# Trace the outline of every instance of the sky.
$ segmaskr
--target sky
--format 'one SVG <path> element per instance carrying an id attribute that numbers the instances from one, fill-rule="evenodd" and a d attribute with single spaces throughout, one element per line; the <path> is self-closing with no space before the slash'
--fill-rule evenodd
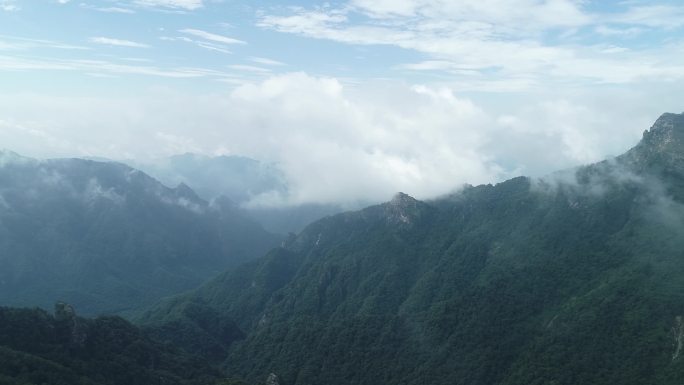
<path id="1" fill-rule="evenodd" d="M 684 2 L 661 0 L 350 0 L 346 1 L 122 0 L 0 0 L 0 147 L 39 158 L 80 156 L 149 160 L 187 152 L 211 155 L 240 155 L 278 164 L 287 176 L 292 192 L 278 204 L 316 203 L 386 200 L 399 190 L 422 199 L 451 192 L 465 184 L 495 183 L 518 175 L 536 176 L 614 156 L 633 146 L 662 112 L 684 112 L 681 94 L 684 84 Z"/>

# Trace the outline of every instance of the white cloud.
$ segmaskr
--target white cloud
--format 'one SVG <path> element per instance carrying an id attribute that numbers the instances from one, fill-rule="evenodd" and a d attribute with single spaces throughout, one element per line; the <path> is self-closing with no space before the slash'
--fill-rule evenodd
<path id="1" fill-rule="evenodd" d="M 553 27 L 574 27 L 584 25 L 591 21 L 591 16 L 582 11 L 580 1 L 572 0 L 465 0 L 455 1 L 433 0 L 351 0 L 350 5 L 359 11 L 379 19 L 414 17 L 420 17 L 433 20 L 444 20 L 486 23 L 494 27 L 499 26 L 503 29 L 539 29 Z"/>
<path id="2" fill-rule="evenodd" d="M 670 29 L 684 26 L 684 6 L 653 4 L 655 5 L 636 5 L 631 7 L 624 13 L 614 16 L 611 20 L 615 23 L 631 25 Z"/>
<path id="3" fill-rule="evenodd" d="M 248 65 L 229 65 L 228 67 L 234 70 L 251 72 L 262 73 L 267 73 L 272 71 L 270 69 L 256 66 Z"/>
<path id="4" fill-rule="evenodd" d="M 256 63 L 269 66 L 283 66 L 286 64 L 285 63 L 271 59 L 267 58 L 259 57 L 250 57 L 249 60 Z"/>
<path id="5" fill-rule="evenodd" d="M 200 38 L 200 40 L 195 40 L 185 36 L 179 36 L 175 37 L 165 36 L 160 37 L 161 40 L 168 41 L 179 41 L 194 44 L 204 49 L 227 54 L 233 54 L 227 47 L 227 45 L 246 44 L 246 42 L 221 35 L 215 34 L 200 30 L 194 29 L 183 29 L 178 32 Z"/>
<path id="6" fill-rule="evenodd" d="M 0 39 L 6 39 L 6 41 L 0 40 L 0 50 L 27 50 L 35 48 L 63 49 L 68 50 L 89 50 L 90 48 L 81 46 L 77 46 L 56 41 L 26 38 L 16 36 L 0 35 Z"/>
<path id="7" fill-rule="evenodd" d="M 201 48 L 217 52 L 228 54 L 232 54 L 232 52 L 226 46 L 226 45 L 214 43 L 209 41 L 201 40 L 194 40 L 185 36 L 169 37 L 171 36 L 161 36 L 160 40 L 171 42 L 179 41 L 196 45 Z"/>
<path id="8" fill-rule="evenodd" d="M 84 8 L 93 10 L 106 13 L 132 14 L 136 13 L 135 12 L 135 11 L 129 8 L 126 8 L 117 6 L 109 7 L 104 7 L 94 6 L 87 4 L 83 3 L 79 5 Z"/>
<path id="9" fill-rule="evenodd" d="M 232 54 L 232 51 L 229 50 L 220 45 L 213 44 L 206 42 L 204 42 L 194 41 L 195 44 L 200 47 L 208 50 L 213 51 L 219 52 L 227 54 Z"/>
<path id="10" fill-rule="evenodd" d="M 212 33 L 201 30 L 193 29 L 183 29 L 178 31 L 187 34 L 207 40 L 224 44 L 247 44 L 244 41 Z"/>
<path id="11" fill-rule="evenodd" d="M 17 4 L 17 0 L 0 0 L 0 11 L 12 12 L 21 10 L 20 9 L 20 8 Z"/>
<path id="12" fill-rule="evenodd" d="M 477 184 L 497 181 L 520 173 L 536 175 L 622 153 L 639 139 L 641 134 L 662 111 L 676 111 L 679 101 L 663 97 L 681 88 L 681 84 L 629 89 L 619 88 L 588 92 L 572 89 L 517 98 L 504 104 L 491 103 L 488 97 L 480 100 L 462 98 L 446 86 L 419 86 L 393 82 L 374 82 L 349 86 L 335 78 L 315 77 L 302 73 L 290 73 L 271 77 L 263 81 L 243 83 L 227 93 L 200 95 L 158 90 L 127 98 L 105 97 L 80 98 L 43 95 L 0 95 L 0 116 L 7 117 L 0 125 L 0 143 L 21 153 L 52 156 L 95 155 L 118 159 L 164 156 L 187 151 L 209 154 L 230 152 L 279 163 L 288 177 L 292 195 L 260 197 L 261 203 L 282 204 L 305 202 L 347 202 L 357 200 L 385 200 L 400 190 L 422 198 L 445 193 L 465 183 Z"/>
<path id="13" fill-rule="evenodd" d="M 609 27 L 604 25 L 600 25 L 595 28 L 595 32 L 599 33 L 600 35 L 609 36 L 631 37 L 636 36 L 644 32 L 644 29 L 639 27 L 631 27 L 625 28 L 613 27 Z"/>
<path id="14" fill-rule="evenodd" d="M 127 40 L 116 39 L 112 38 L 104 37 L 93 37 L 89 39 L 90 42 L 98 44 L 116 46 L 122 47 L 145 48 L 149 48 L 149 46 L 145 44 Z"/>
<path id="15" fill-rule="evenodd" d="M 529 90 L 540 84 L 549 87 L 572 84 L 628 83 L 645 79 L 680 78 L 684 75 L 684 67 L 678 59 L 679 51 L 671 49 L 672 42 L 638 47 L 627 50 L 597 50 L 596 45 L 619 47 L 614 41 L 599 42 L 596 38 L 625 38 L 641 33 L 644 28 L 677 28 L 684 25 L 684 7 L 625 3 L 626 10 L 607 14 L 591 13 L 585 7 L 587 2 L 579 0 L 469 0 L 454 1 L 434 0 L 352 0 L 337 6 L 290 9 L 283 14 L 263 13 L 257 25 L 280 32 L 356 45 L 389 45 L 416 52 L 426 57 L 420 62 L 395 65 L 395 69 L 421 71 L 443 71 L 458 81 L 481 86 L 480 91 L 505 90 Z"/>
<path id="16" fill-rule="evenodd" d="M 4 56 L 0 55 L 0 71 L 73 71 L 87 73 L 92 76 L 96 74 L 101 75 L 121 74 L 162 77 L 167 78 L 200 78 L 205 77 L 219 79 L 230 76 L 230 74 L 214 70 L 203 68 L 164 68 L 148 65 L 140 65 L 122 64 L 110 61 L 96 60 L 74 60 L 35 58 L 24 58 L 13 56 Z"/>
<path id="17" fill-rule="evenodd" d="M 135 0 L 132 2 L 140 6 L 149 7 L 157 7 L 167 9 L 176 9 L 192 11 L 203 7 L 203 0 Z"/>
<path id="18" fill-rule="evenodd" d="M 113 188 L 104 188 L 96 178 L 91 178 L 81 193 L 81 198 L 91 205 L 102 199 L 108 200 L 118 205 L 125 203 L 126 197 L 120 194 Z"/>

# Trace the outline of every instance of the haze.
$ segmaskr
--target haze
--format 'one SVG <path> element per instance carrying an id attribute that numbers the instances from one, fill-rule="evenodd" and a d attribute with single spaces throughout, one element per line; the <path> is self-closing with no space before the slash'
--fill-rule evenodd
<path id="1" fill-rule="evenodd" d="M 535 176 L 619 154 L 639 140 L 642 132 L 664 111 L 680 112 L 679 92 L 684 84 L 683 44 L 684 7 L 677 1 L 470 0 L 312 1 L 145 0 L 129 1 L 0 1 L 0 146 L 32 157 L 99 157 L 142 162 L 188 152 L 207 155 L 241 155 L 280 166 L 291 190 L 287 197 L 274 197 L 275 204 L 330 203 L 385 200 L 398 190 L 423 199 L 449 192 L 466 183 L 489 183 L 522 174 Z"/>

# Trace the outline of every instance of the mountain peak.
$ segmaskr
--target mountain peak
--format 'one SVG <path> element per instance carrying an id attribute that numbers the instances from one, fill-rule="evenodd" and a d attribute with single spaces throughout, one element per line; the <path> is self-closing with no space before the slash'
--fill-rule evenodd
<path id="1" fill-rule="evenodd" d="M 407 194 L 406 194 L 402 192 L 399 192 L 395 194 L 390 202 L 391 206 L 400 206 L 415 205 L 416 199 Z"/>
<path id="2" fill-rule="evenodd" d="M 649 130 L 644 131 L 642 140 L 636 146 L 626 153 L 618 158 L 628 162 L 634 170 L 653 169 L 654 167 L 658 169 L 666 168 L 671 172 L 676 170 L 679 174 L 684 173 L 684 114 L 663 113 L 655 122 Z"/>
<path id="3" fill-rule="evenodd" d="M 415 218 L 420 217 L 422 203 L 414 198 L 404 193 L 400 192 L 395 194 L 391 201 L 386 206 L 386 216 L 389 222 L 396 223 L 411 224 Z"/>
<path id="4" fill-rule="evenodd" d="M 177 185 L 178 186 L 174 189 L 177 196 L 180 197 L 197 201 L 197 200 L 201 200 L 200 199 L 194 191 L 188 185 L 183 182 L 182 182 Z"/>
<path id="5" fill-rule="evenodd" d="M 674 151 L 681 152 L 684 147 L 684 114 L 663 113 L 656 121 L 649 130 L 645 131 L 642 141 L 643 144 L 648 146 L 652 149 L 659 152 L 669 152 Z"/>
<path id="6" fill-rule="evenodd" d="M 0 149 L 0 167 L 6 164 L 19 163 L 24 163 L 28 162 L 32 160 L 31 158 L 24 157 L 15 152 L 5 149 Z"/>

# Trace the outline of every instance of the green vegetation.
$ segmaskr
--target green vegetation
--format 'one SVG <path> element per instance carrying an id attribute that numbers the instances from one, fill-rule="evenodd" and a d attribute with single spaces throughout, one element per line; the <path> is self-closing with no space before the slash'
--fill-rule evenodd
<path id="1" fill-rule="evenodd" d="M 56 306 L 55 316 L 39 309 L 0 308 L 0 383 L 16 385 L 46 384 L 57 385 L 137 385 L 161 384 L 196 385 L 224 384 L 231 383 L 221 377 L 219 371 L 175 348 L 156 342 L 145 335 L 136 327 L 119 317 L 99 317 L 95 319 L 84 319 L 76 316 L 70 306 L 61 303 Z"/>
<path id="2" fill-rule="evenodd" d="M 279 375 L 283 384 L 508 384 L 568 385 L 583 384 L 680 384 L 684 382 L 684 130 L 684 116 L 668 114 L 660 118 L 638 146 L 620 158 L 534 180 L 520 177 L 494 186 L 468 187 L 458 193 L 430 202 L 420 202 L 401 194 L 389 203 L 320 220 L 262 258 L 227 272 L 191 293 L 162 302 L 138 320 L 148 329 L 167 339 L 223 365 L 229 371 L 254 382 L 272 372 Z"/>

